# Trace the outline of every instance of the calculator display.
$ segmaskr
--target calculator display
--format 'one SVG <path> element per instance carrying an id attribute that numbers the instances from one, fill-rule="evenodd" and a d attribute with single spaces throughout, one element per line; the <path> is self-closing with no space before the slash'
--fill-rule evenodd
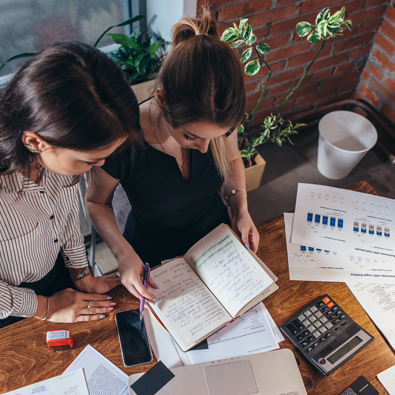
<path id="1" fill-rule="evenodd" d="M 333 364 L 336 362 L 350 351 L 356 346 L 363 341 L 358 336 L 356 336 L 349 342 L 339 350 L 333 354 L 327 360 Z"/>

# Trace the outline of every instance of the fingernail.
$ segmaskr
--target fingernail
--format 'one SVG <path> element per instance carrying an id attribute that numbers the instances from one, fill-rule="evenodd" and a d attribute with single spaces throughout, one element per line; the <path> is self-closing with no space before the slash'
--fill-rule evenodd
<path id="1" fill-rule="evenodd" d="M 107 308 L 107 311 L 112 311 L 114 309 L 110 307 L 111 308 Z"/>
<path id="2" fill-rule="evenodd" d="M 156 305 L 156 302 L 152 302 L 152 304 Z"/>
<path id="3" fill-rule="evenodd" d="M 156 289 L 160 289 L 160 288 L 155 282 L 155 286 L 158 288 Z"/>
<path id="4" fill-rule="evenodd" d="M 111 296 L 107 296 L 107 300 L 111 300 L 113 298 Z"/>
<path id="5" fill-rule="evenodd" d="M 110 305 L 111 306 L 115 306 L 117 304 L 115 302 L 111 302 Z"/>
<path id="6" fill-rule="evenodd" d="M 248 244 L 246 242 L 244 245 L 246 249 L 249 249 L 250 248 Z"/>
<path id="7" fill-rule="evenodd" d="M 105 318 L 105 315 L 100 315 L 99 319 L 100 318 L 101 319 Z"/>
<path id="8" fill-rule="evenodd" d="M 156 298 L 152 300 L 156 301 L 154 302 L 157 302 L 159 300 Z"/>

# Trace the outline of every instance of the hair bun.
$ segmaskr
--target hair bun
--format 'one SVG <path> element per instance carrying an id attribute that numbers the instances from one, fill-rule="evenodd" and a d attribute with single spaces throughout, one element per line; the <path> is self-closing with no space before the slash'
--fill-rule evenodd
<path id="1" fill-rule="evenodd" d="M 188 17 L 184 17 L 173 26 L 172 33 L 172 42 L 173 48 L 179 44 L 184 41 L 188 40 L 196 36 L 201 36 L 199 35 L 211 36 L 219 39 L 219 35 L 215 21 L 211 17 L 210 12 L 207 8 L 203 8 L 200 16 L 195 20 Z"/>

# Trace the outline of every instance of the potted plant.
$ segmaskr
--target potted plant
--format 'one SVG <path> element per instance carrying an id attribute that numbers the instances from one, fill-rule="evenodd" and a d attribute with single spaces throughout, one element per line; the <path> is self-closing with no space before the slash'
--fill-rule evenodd
<path id="1" fill-rule="evenodd" d="M 134 30 L 130 36 L 123 34 L 106 34 L 112 37 L 113 41 L 120 46 L 117 50 L 109 54 L 110 58 L 124 70 L 126 78 L 130 81 L 132 88 L 136 95 L 138 103 L 148 98 L 151 92 L 157 74 L 162 64 L 166 49 L 166 47 L 169 43 L 162 38 L 151 33 L 146 35 L 141 32 L 137 34 Z M 119 26 L 124 26 L 140 20 L 145 17 L 140 15 L 110 27 L 103 32 L 94 45 L 95 48 L 105 34 L 114 27 Z"/>
<path id="2" fill-rule="evenodd" d="M 342 24 L 351 30 L 353 25 L 350 20 L 345 21 L 345 7 L 331 16 L 327 7 L 320 11 L 316 18 L 315 23 L 301 22 L 296 25 L 296 32 L 301 37 L 307 36 L 307 40 L 312 43 L 316 43 L 322 40 L 322 45 L 296 85 L 287 96 L 277 112 L 266 117 L 261 125 L 262 131 L 256 134 L 251 134 L 250 125 L 252 119 L 261 102 L 271 76 L 271 68 L 264 58 L 270 51 L 269 45 L 262 43 L 254 44 L 258 38 L 253 34 L 252 28 L 248 23 L 248 18 L 241 19 L 238 27 L 234 22 L 233 27 L 228 28 L 222 33 L 221 41 L 229 42 L 232 48 L 237 48 L 242 45 L 246 47 L 241 53 L 240 62 L 245 63 L 255 52 L 259 58 L 252 60 L 245 64 L 244 71 L 246 75 L 252 76 L 258 72 L 263 63 L 269 71 L 259 99 L 251 114 L 247 114 L 244 123 L 238 126 L 238 142 L 240 152 L 246 166 L 246 178 L 247 190 L 251 190 L 260 186 L 263 171 L 266 163 L 257 152 L 257 147 L 269 141 L 274 142 L 281 146 L 286 141 L 292 143 L 290 136 L 297 133 L 296 129 L 306 125 L 302 124 L 293 125 L 290 120 L 286 121 L 281 116 L 281 111 L 292 94 L 299 86 L 307 74 L 310 68 L 324 48 L 326 40 L 335 37 L 342 37 Z"/>

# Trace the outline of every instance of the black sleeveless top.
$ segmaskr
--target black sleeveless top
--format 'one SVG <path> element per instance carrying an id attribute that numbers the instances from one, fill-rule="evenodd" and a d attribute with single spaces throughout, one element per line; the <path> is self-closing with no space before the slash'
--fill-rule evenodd
<path id="1" fill-rule="evenodd" d="M 129 199 L 132 209 L 127 220 L 124 235 L 144 262 L 149 262 L 151 266 L 159 264 L 161 260 L 172 258 L 183 254 L 195 243 L 221 223 L 231 224 L 226 208 L 218 192 L 224 180 L 218 173 L 210 151 L 204 154 L 194 148 L 190 150 L 190 179 L 189 184 L 185 182 L 175 158 L 146 144 L 142 147 L 138 148 L 133 153 L 130 147 L 106 161 L 102 168 L 111 176 L 119 180 Z"/>

